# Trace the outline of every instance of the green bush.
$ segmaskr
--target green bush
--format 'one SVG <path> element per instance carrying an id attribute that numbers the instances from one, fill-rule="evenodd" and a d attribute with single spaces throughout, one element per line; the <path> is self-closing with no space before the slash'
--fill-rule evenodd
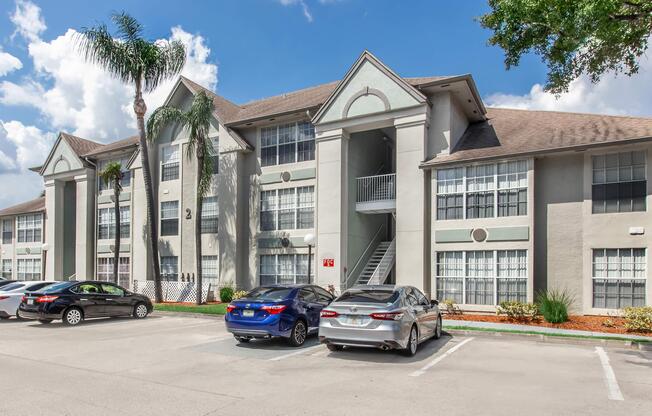
<path id="1" fill-rule="evenodd" d="M 568 321 L 568 311 L 574 302 L 574 298 L 568 291 L 552 289 L 540 292 L 537 297 L 537 302 L 540 313 L 548 323 L 562 323 Z"/>
<path id="2" fill-rule="evenodd" d="M 229 286 L 225 286 L 220 289 L 220 300 L 225 303 L 230 302 L 234 299 L 233 298 L 235 292 L 234 288 Z"/>
<path id="3" fill-rule="evenodd" d="M 647 307 L 628 307 L 624 309 L 624 316 L 625 322 L 624 326 L 628 331 L 637 332 L 652 332 L 652 305 Z"/>
<path id="4" fill-rule="evenodd" d="M 517 301 L 504 301 L 499 304 L 496 313 L 499 314 L 507 315 L 510 319 L 518 321 L 530 321 L 534 319 L 538 314 L 538 307 L 534 304 L 524 303 Z"/>

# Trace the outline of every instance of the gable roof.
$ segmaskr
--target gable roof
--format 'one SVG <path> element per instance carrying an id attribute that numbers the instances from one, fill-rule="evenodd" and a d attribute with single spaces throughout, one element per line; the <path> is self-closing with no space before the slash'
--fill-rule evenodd
<path id="1" fill-rule="evenodd" d="M 78 137 L 61 131 L 60 135 L 70 146 L 75 153 L 79 156 L 82 156 L 99 148 L 104 146 L 103 144 L 89 140 Z"/>
<path id="2" fill-rule="evenodd" d="M 470 124 L 451 153 L 447 155 L 438 155 L 423 163 L 423 167 L 469 161 L 476 161 L 507 157 L 531 155 L 572 150 L 580 150 L 601 145 L 612 145 L 636 141 L 652 140 L 652 118 L 546 111 L 520 110 L 515 109 L 489 108 L 487 114 L 488 120 Z"/>
<path id="3" fill-rule="evenodd" d="M 132 136 L 125 139 L 119 140 L 96 148 L 80 156 L 91 157 L 100 155 L 108 152 L 128 149 L 132 147 L 136 148 L 139 144 L 139 136 Z"/>
<path id="4" fill-rule="evenodd" d="M 19 204 L 0 210 L 0 217 L 38 212 L 45 212 L 45 197 L 39 197 L 39 198 L 26 202 Z"/>

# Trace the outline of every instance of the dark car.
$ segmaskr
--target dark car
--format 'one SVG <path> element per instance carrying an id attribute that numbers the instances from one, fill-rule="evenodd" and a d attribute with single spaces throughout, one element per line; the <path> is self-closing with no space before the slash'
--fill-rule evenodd
<path id="1" fill-rule="evenodd" d="M 16 280 L 0 280 L 0 290 L 6 290 L 2 287 L 4 287 L 8 285 L 16 282 Z"/>
<path id="2" fill-rule="evenodd" d="M 294 346 L 299 346 L 303 345 L 308 335 L 318 331 L 321 310 L 333 301 L 334 296 L 322 288 L 314 285 L 274 285 L 258 287 L 240 299 L 232 301 L 228 306 L 225 318 L 227 330 L 232 333 L 238 342 L 247 342 L 255 338 L 265 338 L 280 337 L 288 339 L 289 343 Z"/>
<path id="3" fill-rule="evenodd" d="M 61 318 L 66 325 L 77 325 L 87 318 L 129 316 L 139 319 L 145 318 L 154 309 L 150 299 L 145 296 L 133 293 L 117 285 L 107 282 L 88 281 L 80 282 L 69 281 L 57 283 L 37 292 L 26 293 L 18 309 L 18 313 L 21 318 L 34 319 L 45 324 Z"/>

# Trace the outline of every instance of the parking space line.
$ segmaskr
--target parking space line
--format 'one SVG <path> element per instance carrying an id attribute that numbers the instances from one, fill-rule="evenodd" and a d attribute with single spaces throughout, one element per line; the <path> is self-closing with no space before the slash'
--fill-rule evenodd
<path id="1" fill-rule="evenodd" d="M 433 360 L 420 369 L 411 373 L 410 376 L 417 377 L 422 375 L 429 369 L 441 361 L 445 358 L 451 355 L 460 348 L 467 343 L 473 340 L 475 338 L 469 338 L 465 340 L 454 346 L 441 355 L 437 357 Z"/>
<path id="2" fill-rule="evenodd" d="M 303 354 L 321 347 L 323 348 L 324 346 L 320 344 L 314 346 L 302 349 L 301 350 L 279 356 L 269 359 L 269 361 L 278 361 L 295 356 Z"/>
<path id="3" fill-rule="evenodd" d="M 604 348 L 600 347 L 595 347 L 596 353 L 598 354 L 604 373 L 605 382 L 607 386 L 608 392 L 608 396 L 609 400 L 623 401 L 624 398 L 620 389 L 614 372 L 612 367 L 611 367 L 609 358 Z"/>

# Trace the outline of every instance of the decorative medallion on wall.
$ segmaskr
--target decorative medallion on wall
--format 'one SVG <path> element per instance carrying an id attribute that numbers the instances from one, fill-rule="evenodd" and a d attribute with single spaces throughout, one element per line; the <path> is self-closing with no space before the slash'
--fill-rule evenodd
<path id="1" fill-rule="evenodd" d="M 477 228 L 472 230 L 471 234 L 472 238 L 475 242 L 483 242 L 487 239 L 487 235 L 488 235 L 486 230 L 482 228 Z"/>
<path id="2" fill-rule="evenodd" d="M 280 240 L 281 242 L 281 246 L 284 248 L 286 248 L 290 246 L 290 239 L 286 237 L 282 237 Z"/>
<path id="3" fill-rule="evenodd" d="M 281 178 L 283 182 L 287 182 L 291 180 L 291 174 L 289 171 L 285 171 L 281 173 Z"/>

